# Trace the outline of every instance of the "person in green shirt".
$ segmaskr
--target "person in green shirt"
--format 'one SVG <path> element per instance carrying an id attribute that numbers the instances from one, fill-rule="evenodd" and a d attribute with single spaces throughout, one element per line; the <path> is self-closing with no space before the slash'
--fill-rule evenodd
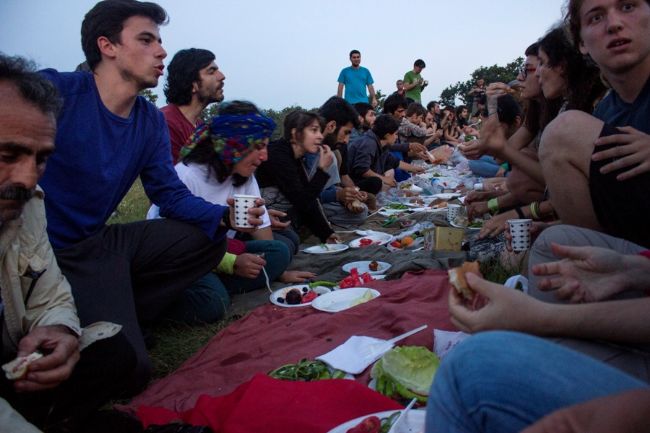
<path id="1" fill-rule="evenodd" d="M 421 59 L 417 59 L 414 63 L 413 70 L 407 72 L 404 76 L 404 88 L 406 91 L 406 98 L 410 99 L 414 102 L 421 103 L 421 92 L 429 83 L 420 76 L 421 72 L 426 66 L 425 62 Z"/>

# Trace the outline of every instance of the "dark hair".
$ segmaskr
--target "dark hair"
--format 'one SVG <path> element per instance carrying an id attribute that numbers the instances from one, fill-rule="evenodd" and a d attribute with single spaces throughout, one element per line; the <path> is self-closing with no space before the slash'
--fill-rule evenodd
<path id="1" fill-rule="evenodd" d="M 296 129 L 296 135 L 298 140 L 301 141 L 303 137 L 303 131 L 315 121 L 317 121 L 322 130 L 324 126 L 324 120 L 318 113 L 305 111 L 306 110 L 295 110 L 286 115 L 283 123 L 284 133 L 284 139 L 291 142 L 292 138 L 292 130 Z"/>
<path id="2" fill-rule="evenodd" d="M 459 117 L 463 110 L 467 110 L 468 108 L 468 107 L 464 105 L 459 105 L 461 106 L 456 107 L 455 112 L 456 116 Z"/>
<path id="3" fill-rule="evenodd" d="M 398 94 L 392 94 L 388 96 L 384 102 L 383 113 L 388 114 L 392 114 L 400 107 L 405 109 L 408 107 L 408 103 L 407 99 L 403 96 Z"/>
<path id="4" fill-rule="evenodd" d="M 577 49 L 581 41 L 580 32 L 581 28 L 580 17 L 580 9 L 582 6 L 584 0 L 569 0 L 565 8 L 565 14 L 564 21 L 569 32 L 572 42 Z M 646 0 L 647 3 L 650 4 L 650 0 Z"/>
<path id="5" fill-rule="evenodd" d="M 414 115 L 422 115 L 426 114 L 426 110 L 420 103 L 414 102 L 410 104 L 409 104 L 405 113 L 406 117 L 410 117 Z"/>
<path id="6" fill-rule="evenodd" d="M 175 54 L 168 67 L 168 74 L 167 81 L 164 87 L 164 92 L 167 102 L 179 105 L 188 105 L 192 99 L 192 87 L 194 82 L 200 81 L 200 70 L 210 65 L 215 60 L 215 56 L 211 51 L 203 49 L 192 48 L 179 51 Z"/>
<path id="7" fill-rule="evenodd" d="M 349 54 L 349 58 L 351 58 L 353 54 L 357 54 L 361 55 L 360 51 L 359 51 L 355 49 L 354 49 L 352 50 L 351 50 Z"/>
<path id="8" fill-rule="evenodd" d="M 48 80 L 36 72 L 35 65 L 23 58 L 17 56 L 11 57 L 0 53 L 0 82 L 8 82 L 14 85 L 25 100 L 33 104 L 45 114 L 56 117 L 62 106 L 62 101 L 55 86 Z"/>
<path id="9" fill-rule="evenodd" d="M 568 102 L 567 109 L 575 109 L 587 112 L 592 112 L 594 101 L 604 93 L 605 87 L 602 83 L 599 70 L 591 61 L 587 61 L 583 55 L 573 47 L 563 26 L 557 26 L 547 33 L 539 42 L 539 48 L 549 57 L 548 66 L 555 67 L 562 67 L 567 84 L 567 93 L 566 98 Z"/>
<path id="10" fill-rule="evenodd" d="M 427 105 L 426 107 L 427 111 L 431 111 L 435 106 L 440 104 L 436 101 L 430 101 Z"/>
<path id="11" fill-rule="evenodd" d="M 377 117 L 372 129 L 373 132 L 377 137 L 380 140 L 384 139 L 387 134 L 391 134 L 397 132 L 401 123 L 391 115 L 387 114 L 382 114 Z"/>
<path id="12" fill-rule="evenodd" d="M 513 126 L 515 122 L 517 117 L 522 118 L 523 114 L 522 108 L 513 96 L 509 94 L 505 94 L 498 97 L 497 102 L 497 109 L 499 121 L 504 123 L 509 126 Z"/>
<path id="13" fill-rule="evenodd" d="M 168 20 L 167 12 L 156 3 L 148 2 L 141 2 L 134 0 L 104 0 L 99 2 L 86 14 L 82 23 L 81 32 L 82 47 L 89 67 L 93 71 L 102 58 L 97 43 L 97 39 L 102 36 L 106 37 L 114 44 L 121 42 L 121 34 L 124 22 L 129 18 L 135 16 L 148 17 L 158 25 L 166 24 Z"/>
<path id="14" fill-rule="evenodd" d="M 186 165 L 190 163 L 205 165 L 208 167 L 207 180 L 214 176 L 221 184 L 232 174 L 234 186 L 239 186 L 245 183 L 248 178 L 229 171 L 215 151 L 211 139 L 208 137 L 197 144 L 188 155 L 183 158 L 182 162 Z M 235 100 L 222 103 L 219 107 L 218 115 L 240 115 L 260 113 L 259 109 L 252 102 Z"/>
<path id="15" fill-rule="evenodd" d="M 421 59 L 417 59 L 414 63 L 414 67 L 416 67 L 425 68 L 426 66 L 425 62 Z"/>
<path id="16" fill-rule="evenodd" d="M 539 47 L 539 43 L 537 42 L 535 42 L 529 46 L 525 51 L 525 55 L 528 56 L 538 56 Z"/>
<path id="17" fill-rule="evenodd" d="M 361 103 L 355 103 L 354 106 L 355 109 L 360 116 L 365 118 L 365 117 L 368 112 L 373 110 L 373 108 L 371 104 L 363 102 L 359 102 Z"/>
<path id="18" fill-rule="evenodd" d="M 339 129 L 346 124 L 351 122 L 354 128 L 359 127 L 358 113 L 352 105 L 344 99 L 336 96 L 332 96 L 319 108 L 318 113 L 326 122 L 335 121 L 336 123 L 336 129 L 333 134 L 337 134 Z"/>

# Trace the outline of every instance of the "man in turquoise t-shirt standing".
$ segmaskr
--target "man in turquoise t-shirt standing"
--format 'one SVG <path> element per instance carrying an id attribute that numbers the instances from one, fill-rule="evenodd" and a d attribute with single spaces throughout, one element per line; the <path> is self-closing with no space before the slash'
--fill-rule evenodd
<path id="1" fill-rule="evenodd" d="M 337 97 L 343 97 L 343 90 L 345 87 L 345 95 L 344 99 L 351 104 L 354 104 L 362 102 L 366 103 L 370 102 L 373 107 L 377 107 L 377 101 L 373 85 L 374 81 L 370 72 L 367 68 L 360 66 L 361 56 L 359 50 L 351 50 L 349 57 L 351 62 L 351 66 L 342 69 L 338 78 L 338 83 Z M 366 93 L 366 86 L 368 90 L 368 96 Z"/>
<path id="2" fill-rule="evenodd" d="M 422 70 L 426 67 L 425 62 L 421 59 L 417 59 L 414 63 L 413 70 L 407 72 L 404 76 L 404 88 L 406 91 L 406 98 L 410 99 L 414 102 L 421 103 L 421 92 L 429 83 L 423 79 L 420 74 Z"/>

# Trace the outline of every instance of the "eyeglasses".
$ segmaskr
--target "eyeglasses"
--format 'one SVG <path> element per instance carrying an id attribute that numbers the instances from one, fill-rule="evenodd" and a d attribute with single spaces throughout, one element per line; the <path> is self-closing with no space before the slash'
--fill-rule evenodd
<path id="1" fill-rule="evenodd" d="M 519 73 L 525 81 L 529 73 L 533 73 L 535 72 L 537 68 L 529 65 L 524 65 L 519 69 Z"/>

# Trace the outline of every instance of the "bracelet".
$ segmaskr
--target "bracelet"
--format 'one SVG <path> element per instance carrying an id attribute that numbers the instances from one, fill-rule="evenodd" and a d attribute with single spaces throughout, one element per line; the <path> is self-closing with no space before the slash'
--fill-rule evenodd
<path id="1" fill-rule="evenodd" d="M 530 208 L 531 216 L 533 220 L 539 220 L 541 219 L 540 210 L 540 203 L 535 201 L 530 204 Z"/>
<path id="2" fill-rule="evenodd" d="M 515 207 L 514 211 L 515 210 L 520 219 L 526 219 L 526 217 L 521 207 Z"/>
<path id="3" fill-rule="evenodd" d="M 499 207 L 498 200 L 497 198 L 493 198 L 489 200 L 488 199 L 487 205 L 490 213 L 493 215 L 497 214 L 499 211 Z"/>

